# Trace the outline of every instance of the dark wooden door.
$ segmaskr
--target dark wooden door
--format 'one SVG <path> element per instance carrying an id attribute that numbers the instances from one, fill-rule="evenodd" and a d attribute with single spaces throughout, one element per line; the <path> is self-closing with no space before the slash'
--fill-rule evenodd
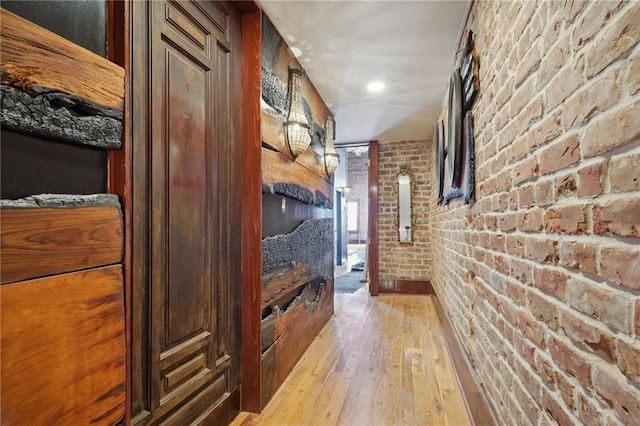
<path id="1" fill-rule="evenodd" d="M 134 63 L 133 86 L 134 118 L 133 123 L 134 185 L 142 194 L 134 193 L 133 374 L 133 422 L 179 424 L 227 422 L 239 408 L 240 314 L 240 246 L 239 135 L 241 68 L 239 18 L 228 4 L 213 2 L 179 2 L 156 0 L 147 3 L 133 2 Z M 144 22 L 144 30 L 135 28 L 137 20 Z M 146 109 L 135 114 L 136 107 Z"/>

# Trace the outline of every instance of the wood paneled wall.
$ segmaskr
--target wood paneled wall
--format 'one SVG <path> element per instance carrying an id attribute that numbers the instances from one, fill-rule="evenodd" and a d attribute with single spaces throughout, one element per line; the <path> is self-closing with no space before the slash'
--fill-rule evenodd
<path id="1" fill-rule="evenodd" d="M 264 107 L 261 112 L 263 212 L 262 216 L 263 228 L 286 230 L 283 234 L 268 235 L 263 232 L 262 321 L 261 339 L 262 343 L 261 406 L 265 406 L 333 312 L 333 229 L 331 213 L 334 192 L 332 178 L 326 174 L 324 163 L 324 129 L 326 120 L 331 114 L 308 78 L 304 79 L 302 93 L 313 136 L 312 146 L 296 158 L 292 157 L 286 142 L 284 128 L 288 106 L 287 91 L 289 68 L 303 69 L 264 13 L 262 19 L 262 55 L 263 101 L 270 107 Z M 281 206 L 273 204 L 272 193 L 282 197 Z M 310 206 L 304 209 L 307 217 L 300 217 L 301 209 L 295 207 L 301 203 Z"/>
<path id="2" fill-rule="evenodd" d="M 118 202 L 112 205 L 65 208 L 4 208 L 0 210 L 1 231 L 2 285 L 0 289 L 0 313 L 2 326 L 0 330 L 0 352 L 1 410 L 4 424 L 90 424 L 113 425 L 125 416 L 125 360 L 124 295 L 121 266 L 123 243 L 122 220 Z"/>

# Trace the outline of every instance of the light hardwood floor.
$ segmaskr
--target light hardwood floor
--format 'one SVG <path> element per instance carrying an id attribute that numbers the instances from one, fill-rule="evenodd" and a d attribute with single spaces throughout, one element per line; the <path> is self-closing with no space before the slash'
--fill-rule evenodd
<path id="1" fill-rule="evenodd" d="M 432 296 L 384 295 L 373 298 L 368 295 L 365 289 L 360 289 L 355 294 L 335 294 L 335 314 L 311 345 L 284 383 L 260 415 L 241 412 L 231 425 L 440 425 L 463 426 L 470 423 L 445 345 L 441 327 L 436 316 Z"/>

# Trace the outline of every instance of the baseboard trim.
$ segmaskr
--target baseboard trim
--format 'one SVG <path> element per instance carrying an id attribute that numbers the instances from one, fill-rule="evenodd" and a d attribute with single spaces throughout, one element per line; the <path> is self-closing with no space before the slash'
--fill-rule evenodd
<path id="1" fill-rule="evenodd" d="M 391 294 L 431 294 L 434 292 L 430 281 L 429 281 L 394 279 L 379 279 L 379 293 Z"/>
<path id="2" fill-rule="evenodd" d="M 452 362 L 456 379 L 460 388 L 465 406 L 472 425 L 479 426 L 497 425 L 498 424 L 485 395 L 482 389 L 477 383 L 473 375 L 470 363 L 460 344 L 449 319 L 445 312 L 435 289 L 432 289 L 434 304 L 437 316 L 442 328 L 446 347 L 450 358 Z"/>

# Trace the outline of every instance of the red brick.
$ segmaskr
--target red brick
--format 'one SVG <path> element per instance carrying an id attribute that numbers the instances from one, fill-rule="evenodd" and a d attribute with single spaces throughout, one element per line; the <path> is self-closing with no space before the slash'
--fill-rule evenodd
<path id="1" fill-rule="evenodd" d="M 609 247 L 602 247 L 600 255 L 600 264 L 601 276 L 616 283 L 636 290 L 640 290 L 640 246 L 611 246 Z"/>
<path id="2" fill-rule="evenodd" d="M 545 344 L 544 338 L 545 334 L 544 328 L 535 318 L 532 314 L 525 310 L 520 310 L 518 317 L 518 328 L 528 337 L 541 348 L 544 348 Z"/>
<path id="3" fill-rule="evenodd" d="M 536 182 L 535 187 L 535 198 L 538 206 L 542 207 L 550 205 L 555 202 L 554 181 L 550 179 L 548 180 Z"/>
<path id="4" fill-rule="evenodd" d="M 544 52 L 545 57 L 540 66 L 539 72 L 537 74 L 537 78 L 539 82 L 539 87 L 540 87 L 554 76 L 567 60 L 570 54 L 570 43 L 568 38 L 564 37 L 559 39 L 557 43 L 547 52 Z"/>
<path id="5" fill-rule="evenodd" d="M 520 260 L 511 258 L 511 268 L 510 275 L 524 284 L 531 284 L 533 281 L 533 266 L 525 261 Z"/>
<path id="6" fill-rule="evenodd" d="M 583 55 L 579 55 L 563 67 L 549 83 L 546 90 L 546 106 L 548 110 L 552 110 L 562 102 L 584 83 L 584 78 L 583 74 L 584 66 L 584 59 Z M 543 89 L 540 85 L 538 88 Z"/>
<path id="7" fill-rule="evenodd" d="M 557 301 L 549 300 L 547 297 L 539 295 L 532 291 L 527 293 L 528 301 L 528 305 L 531 312 L 535 317 L 549 325 L 553 329 L 557 329 L 558 325 L 558 306 Z"/>
<path id="8" fill-rule="evenodd" d="M 561 3 L 562 5 L 562 9 L 560 15 L 568 24 L 572 23 L 582 10 L 587 3 L 583 0 L 569 0 Z"/>
<path id="9" fill-rule="evenodd" d="M 572 134 L 555 141 L 550 145 L 541 151 L 539 162 L 539 169 L 541 174 L 546 174 L 551 173 L 576 163 L 580 160 L 580 146 L 578 134 Z"/>
<path id="10" fill-rule="evenodd" d="M 571 310 L 560 308 L 560 327 L 568 337 L 575 343 L 589 347 L 594 353 L 610 364 L 614 358 L 614 338 L 612 333 L 608 328 L 598 325 L 595 321 L 588 319 L 583 315 Z"/>
<path id="11" fill-rule="evenodd" d="M 570 197 L 574 195 L 577 190 L 577 186 L 574 174 L 572 173 L 562 175 L 558 176 L 557 175 L 555 184 L 556 188 L 556 194 L 557 198 Z"/>
<path id="12" fill-rule="evenodd" d="M 625 237 L 640 237 L 640 197 L 636 198 L 628 198 L 611 201 L 593 206 L 593 233 L 598 234 L 609 233 Z"/>
<path id="13" fill-rule="evenodd" d="M 629 95 L 637 94 L 640 90 L 640 52 L 636 49 L 634 54 L 629 58 L 628 63 L 627 72 L 623 81 L 622 85 L 629 91 Z"/>
<path id="14" fill-rule="evenodd" d="M 574 46 L 578 47 L 582 46 L 594 36 L 605 25 L 606 25 L 614 11 L 619 7 L 621 1 L 611 1 L 587 3 L 589 6 L 578 22 L 572 34 Z"/>
<path id="15" fill-rule="evenodd" d="M 522 187 L 518 190 L 519 204 L 519 208 L 533 207 L 535 204 L 534 186 L 530 184 Z"/>
<path id="16" fill-rule="evenodd" d="M 542 230 L 542 210 L 538 208 L 533 209 L 524 211 L 518 211 L 516 215 L 516 225 L 517 229 L 523 232 L 536 232 Z"/>
<path id="17" fill-rule="evenodd" d="M 578 416 L 581 421 L 587 426 L 600 426 L 602 419 L 602 414 L 603 410 L 600 405 L 595 402 L 591 397 L 587 397 L 584 393 L 578 391 L 577 395 L 578 407 Z"/>
<path id="18" fill-rule="evenodd" d="M 640 386 L 640 344 L 636 338 L 633 345 L 622 340 L 617 340 L 617 364 L 621 372 L 628 378 L 638 386 Z"/>
<path id="19" fill-rule="evenodd" d="M 539 407 L 535 401 L 530 395 L 526 389 L 519 385 L 514 387 L 514 395 L 517 401 L 522 408 L 523 412 L 531 424 L 538 424 Z"/>
<path id="20" fill-rule="evenodd" d="M 640 137 L 640 100 L 636 100 L 635 102 L 627 104 L 622 108 L 610 111 L 600 114 L 590 122 L 585 130 L 580 147 L 582 151 L 582 156 L 586 158 L 605 153 L 622 146 L 626 145 L 635 141 Z"/>
<path id="21" fill-rule="evenodd" d="M 572 241 L 561 241 L 559 250 L 560 258 L 559 264 L 568 268 L 573 269 L 592 274 L 597 274 L 595 259 L 596 246 L 594 244 Z"/>
<path id="22" fill-rule="evenodd" d="M 631 7 L 627 9 L 624 13 L 618 13 L 612 21 L 611 25 L 607 26 L 605 30 L 599 33 L 597 38 L 590 45 L 587 55 L 587 61 L 586 72 L 588 79 L 597 74 L 605 67 L 618 58 L 626 53 L 628 49 L 634 46 L 640 38 L 640 10 L 640 6 L 637 2 L 633 2 Z"/>
<path id="23" fill-rule="evenodd" d="M 521 256 L 520 257 L 524 256 L 525 250 L 525 237 L 518 235 L 507 235 L 506 237 L 505 244 L 506 252 L 511 255 Z"/>
<path id="24" fill-rule="evenodd" d="M 612 370 L 603 368 L 595 368 L 593 375 L 594 385 L 593 389 L 599 394 L 608 405 L 612 407 L 616 414 L 623 423 L 631 425 L 636 423 L 640 416 L 640 396 L 637 390 L 627 385 L 623 375 Z"/>
<path id="25" fill-rule="evenodd" d="M 531 237 L 526 239 L 526 254 L 528 258 L 543 263 L 556 263 L 558 259 L 558 253 L 557 248 L 558 242 L 553 240 L 532 238 Z"/>
<path id="26" fill-rule="evenodd" d="M 515 230 L 516 226 L 516 221 L 514 213 L 506 213 L 499 216 L 498 221 L 498 226 L 501 231 L 506 232 Z"/>
<path id="27" fill-rule="evenodd" d="M 591 385 L 591 363 L 586 356 L 571 344 L 563 341 L 553 336 L 549 336 L 547 340 L 548 349 L 553 359 L 561 368 L 574 377 L 585 387 L 589 388 Z"/>
<path id="28" fill-rule="evenodd" d="M 539 374 L 542 379 L 547 385 L 551 389 L 553 389 L 555 385 L 555 373 L 551 361 L 540 355 L 540 351 L 536 351 L 534 358 L 534 366 L 536 370 Z"/>
<path id="29" fill-rule="evenodd" d="M 576 92 L 577 93 L 566 101 L 563 110 L 563 124 L 565 129 L 570 129 L 574 127 L 579 127 L 599 113 L 605 111 L 616 103 L 621 97 L 621 87 L 618 85 L 619 69 L 613 69 L 598 77 L 595 82 Z"/>
<path id="30" fill-rule="evenodd" d="M 524 305 L 526 301 L 526 290 L 524 286 L 516 281 L 510 280 L 504 280 L 504 291 L 507 296 L 520 305 Z"/>
<path id="31" fill-rule="evenodd" d="M 538 164 L 537 157 L 531 156 L 520 163 L 514 167 L 512 177 L 513 181 L 513 185 L 517 185 L 523 182 L 538 176 L 539 172 L 539 168 Z"/>
<path id="32" fill-rule="evenodd" d="M 534 280 L 533 285 L 541 290 L 562 300 L 565 298 L 566 286 L 568 276 L 562 272 L 544 267 L 536 267 L 534 270 Z"/>
<path id="33" fill-rule="evenodd" d="M 542 403 L 544 407 L 547 411 L 550 416 L 560 425 L 571 425 L 575 423 L 572 417 L 568 414 L 566 410 L 560 403 L 556 395 L 549 393 L 549 391 L 543 391 L 543 397 Z"/>
<path id="34" fill-rule="evenodd" d="M 576 386 L 573 384 L 574 380 L 570 378 L 563 373 L 559 371 L 555 371 L 555 376 L 556 386 L 565 405 L 574 413 L 576 409 L 575 396 Z"/>
<path id="35" fill-rule="evenodd" d="M 540 146 L 554 139 L 562 133 L 563 129 L 561 117 L 561 112 L 558 111 L 550 115 L 547 115 L 544 119 L 527 133 L 529 136 L 528 143 L 529 149 Z"/>
<path id="36" fill-rule="evenodd" d="M 581 205 L 574 205 L 572 206 L 564 206 L 556 208 L 551 208 L 547 210 L 544 217 L 545 219 L 545 232 L 563 234 L 580 233 L 585 232 L 586 226 L 583 209 Z"/>
<path id="37" fill-rule="evenodd" d="M 625 333 L 631 333 L 632 329 L 631 319 L 633 307 L 632 302 L 628 295 L 610 287 L 605 284 L 592 282 L 585 279 L 572 277 L 567 281 L 566 298 L 569 305 L 575 309 L 595 319 L 597 319 Z"/>
<path id="38" fill-rule="evenodd" d="M 603 188 L 601 172 L 602 168 L 602 160 L 600 162 L 583 167 L 577 171 L 578 178 L 577 181 L 577 195 L 580 197 L 593 197 L 602 193 Z"/>
<path id="39" fill-rule="evenodd" d="M 610 160 L 609 167 L 609 177 L 611 185 L 611 191 L 617 193 L 629 191 L 635 191 L 640 190 L 640 152 L 636 152 L 614 157 Z M 638 62 L 640 65 L 640 58 Z M 640 69 L 638 71 L 640 74 Z"/>

